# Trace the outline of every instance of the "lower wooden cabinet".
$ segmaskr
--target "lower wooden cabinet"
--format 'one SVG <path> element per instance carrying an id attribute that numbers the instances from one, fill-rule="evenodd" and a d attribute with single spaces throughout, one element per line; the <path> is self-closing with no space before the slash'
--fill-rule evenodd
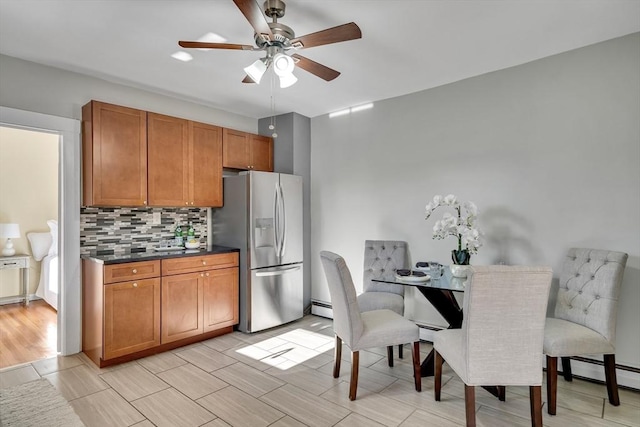
<path id="1" fill-rule="evenodd" d="M 156 278 L 130 282 L 110 284 L 104 286 L 104 359 L 110 359 L 154 347 L 160 345 L 160 278 Z"/>
<path id="2" fill-rule="evenodd" d="M 172 276 L 162 278 L 162 342 L 165 343 L 175 341 L 203 333 L 203 318 L 202 314 L 203 298 L 203 290 L 201 273 L 191 273 Z"/>
<path id="3" fill-rule="evenodd" d="M 238 252 L 226 253 L 107 265 L 87 259 L 83 259 L 83 337 L 82 350 L 95 363 L 101 367 L 141 357 L 232 331 L 232 327 L 238 323 L 239 261 Z"/>
<path id="4" fill-rule="evenodd" d="M 203 284 L 203 296 L 204 332 L 208 332 L 219 328 L 238 324 L 239 320 L 239 297 L 238 292 L 239 274 L 237 268 L 225 268 L 227 269 L 214 270 L 210 271 Z"/>
<path id="5" fill-rule="evenodd" d="M 238 311 L 238 296 L 239 288 L 238 257 L 236 253 L 221 255 L 184 258 L 179 258 L 163 261 L 163 274 L 181 271 L 196 271 L 191 273 L 184 273 L 172 275 L 163 275 L 162 282 L 162 343 L 171 342 L 236 324 L 239 320 Z"/>

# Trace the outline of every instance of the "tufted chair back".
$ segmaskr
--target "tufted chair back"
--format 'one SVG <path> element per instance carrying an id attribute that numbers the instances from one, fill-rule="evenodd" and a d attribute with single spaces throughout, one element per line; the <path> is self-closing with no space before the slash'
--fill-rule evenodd
<path id="1" fill-rule="evenodd" d="M 334 331 L 351 349 L 361 336 L 364 330 L 363 322 L 361 316 L 355 289 L 350 272 L 344 259 L 337 254 L 327 251 L 321 251 L 320 255 L 329 288 L 334 318 Z"/>
<path id="2" fill-rule="evenodd" d="M 585 326 L 599 333 L 607 339 L 610 343 L 615 344 L 615 336 L 618 299 L 623 275 L 628 256 L 626 253 L 592 249 L 572 248 L 568 253 L 563 265 L 555 309 L 555 317 Z"/>
<path id="3" fill-rule="evenodd" d="M 404 296 L 404 286 L 372 282 L 372 279 L 383 278 L 394 279 L 397 269 L 405 269 L 409 268 L 407 256 L 407 242 L 401 241 L 365 240 L 363 287 L 364 292 L 387 292 L 394 293 Z"/>

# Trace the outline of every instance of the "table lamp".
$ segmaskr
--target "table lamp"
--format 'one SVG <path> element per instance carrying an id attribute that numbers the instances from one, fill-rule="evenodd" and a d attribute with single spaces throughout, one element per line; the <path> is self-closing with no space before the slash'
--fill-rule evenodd
<path id="1" fill-rule="evenodd" d="M 13 223 L 0 223 L 0 238 L 8 238 L 2 251 L 2 256 L 12 256 L 15 254 L 15 250 L 13 246 L 12 238 L 20 238 L 20 233 L 19 224 Z"/>

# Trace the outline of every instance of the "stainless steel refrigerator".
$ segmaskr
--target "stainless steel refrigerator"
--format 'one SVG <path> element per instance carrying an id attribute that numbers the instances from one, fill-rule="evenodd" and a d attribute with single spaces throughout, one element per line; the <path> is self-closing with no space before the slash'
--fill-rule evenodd
<path id="1" fill-rule="evenodd" d="M 240 317 L 239 329 L 244 332 L 254 332 L 280 325 L 301 318 L 303 314 L 303 210 L 302 177 L 293 175 L 265 172 L 250 171 L 224 178 L 224 207 L 211 210 L 212 231 L 214 244 L 240 248 Z"/>

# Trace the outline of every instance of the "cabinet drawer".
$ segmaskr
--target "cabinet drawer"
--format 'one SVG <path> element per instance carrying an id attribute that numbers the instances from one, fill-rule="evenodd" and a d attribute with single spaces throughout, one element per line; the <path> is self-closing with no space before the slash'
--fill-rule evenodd
<path id="1" fill-rule="evenodd" d="M 104 268 L 104 282 L 105 284 L 156 277 L 160 277 L 160 260 L 154 261 L 147 261 L 127 263 L 122 264 L 106 265 Z"/>
<path id="2" fill-rule="evenodd" d="M 171 275 L 201 271 L 214 269 L 234 267 L 239 265 L 238 256 L 238 252 L 221 254 L 197 256 L 162 260 L 162 275 Z"/>

